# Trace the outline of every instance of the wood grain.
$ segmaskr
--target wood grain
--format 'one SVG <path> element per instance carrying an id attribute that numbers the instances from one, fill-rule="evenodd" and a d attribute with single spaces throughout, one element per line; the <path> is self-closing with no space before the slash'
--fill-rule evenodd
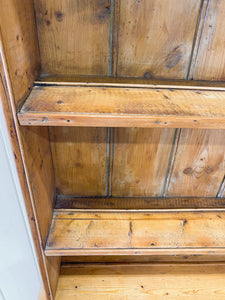
<path id="1" fill-rule="evenodd" d="M 111 4 L 110 0 L 97 0 L 93 1 L 83 0 L 67 0 L 62 2 L 61 0 L 37 0 L 35 3 L 38 34 L 42 64 L 42 72 L 49 74 L 68 74 L 72 75 L 77 74 L 92 74 L 107 75 L 109 67 L 109 40 L 110 32 Z"/>
<path id="2" fill-rule="evenodd" d="M 224 150 L 225 130 L 183 130 L 179 140 L 178 150 L 176 156 L 168 190 L 168 196 L 185 196 L 212 197 L 216 196 L 221 183 L 224 177 L 225 169 L 225 152 Z"/>
<path id="3" fill-rule="evenodd" d="M 165 127 L 172 128 L 176 127 L 199 128 L 224 128 L 225 124 L 225 93 L 221 91 L 204 90 L 192 89 L 171 89 L 167 87 L 159 89 L 151 88 L 100 87 L 48 86 L 35 86 L 18 115 L 21 125 L 64 126 L 97 126 L 104 127 L 108 126 L 117 127 Z"/>
<path id="4" fill-rule="evenodd" d="M 145 300 L 152 299 L 159 300 L 164 298 L 172 300 L 188 299 L 209 300 L 223 300 L 225 296 L 224 282 L 225 278 L 225 265 L 216 263 L 214 264 L 171 264 L 119 265 L 112 265 L 100 266 L 96 264 L 90 265 L 79 265 L 75 267 L 63 267 L 60 275 L 57 292 L 56 300 L 69 300 L 73 299 L 82 300 L 90 299 L 111 300 L 120 300 L 127 299 L 132 300 L 136 299 Z"/>
<path id="5" fill-rule="evenodd" d="M 93 196 L 99 195 L 100 196 L 106 195 L 106 183 L 107 147 L 107 128 L 76 128 L 58 127 L 50 129 L 51 138 L 52 154 L 55 172 L 57 193 L 66 195 Z"/>
<path id="6" fill-rule="evenodd" d="M 209 251 L 222 254 L 225 249 L 225 225 L 224 221 L 225 215 L 224 211 L 190 211 L 186 212 L 176 211 L 150 211 L 150 210 L 135 212 L 112 210 L 113 211 L 71 210 L 55 210 L 45 250 L 46 255 L 60 255 L 64 256 L 79 255 L 143 255 L 161 253 L 162 255 L 187 253 L 188 254 L 205 254 Z"/>
<path id="7" fill-rule="evenodd" d="M 217 0 L 213 1 L 209 1 L 204 27 L 202 33 L 199 47 L 196 61 L 194 70 L 193 79 L 198 80 L 225 80 L 225 73 L 224 69 L 225 63 L 224 51 L 225 43 L 225 37 L 223 33 L 223 29 L 225 25 L 225 21 L 224 17 L 225 11 L 225 4 L 223 0 Z"/>
<path id="8" fill-rule="evenodd" d="M 219 208 L 223 209 L 225 206 L 225 199 L 217 198 L 195 198 L 197 197 L 189 198 L 159 198 L 161 197 L 155 198 L 115 197 L 70 197 L 61 195 L 57 197 L 55 205 L 55 209 L 202 209 Z"/>
<path id="9" fill-rule="evenodd" d="M 179 1 L 173 0 L 166 1 L 160 0 L 144 0 L 138 1 L 132 0 L 130 1 L 118 1 L 116 13 L 115 27 L 118 27 L 117 40 L 115 43 L 117 60 L 115 58 L 116 70 L 116 75 L 123 76 L 130 76 L 152 78 L 170 78 L 185 79 L 191 54 L 193 41 L 198 18 L 201 1 L 192 0 L 188 1 L 183 0 Z"/>
<path id="10" fill-rule="evenodd" d="M 114 132 L 114 149 L 113 151 L 115 159 L 113 161 L 112 192 L 112 196 L 126 197 L 145 196 L 162 196 L 168 167 L 170 154 L 173 142 L 174 130 L 170 129 L 162 130 L 164 129 L 144 129 L 140 130 L 137 128 L 128 129 L 130 128 L 118 129 L 116 128 Z"/>
<path id="11" fill-rule="evenodd" d="M 33 85 L 34 80 L 40 75 L 40 62 L 37 39 L 33 6 L 33 0 L 23 0 L 19 1 L 13 0 L 0 0 L 0 25 L 5 52 L 7 60 L 7 66 L 10 72 L 10 76 L 15 100 L 16 108 L 20 106 L 29 92 Z"/>
<path id="12" fill-rule="evenodd" d="M 55 181 L 50 146 L 49 138 L 48 129 L 43 127 L 21 127 L 21 133 L 23 141 L 24 153 L 26 164 L 28 174 L 33 196 L 35 208 L 38 220 L 38 222 L 42 239 L 42 246 L 44 246 L 47 236 L 52 215 L 52 211 L 54 206 L 55 194 Z"/>

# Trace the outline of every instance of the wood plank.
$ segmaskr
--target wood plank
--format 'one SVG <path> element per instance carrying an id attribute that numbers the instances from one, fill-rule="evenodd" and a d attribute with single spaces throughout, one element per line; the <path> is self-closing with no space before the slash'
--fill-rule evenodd
<path id="1" fill-rule="evenodd" d="M 105 256 L 62 256 L 62 264 L 66 263 L 70 263 L 74 265 L 74 266 L 80 263 L 90 264 L 93 263 L 104 264 L 108 263 L 119 264 L 132 264 L 136 263 L 140 264 L 147 263 L 191 263 L 220 262 L 224 262 L 225 258 L 225 254 L 220 254 L 210 253 L 202 255 L 203 254 L 197 254 L 187 255 L 183 254 L 165 255 L 161 255 L 159 252 L 158 255 L 127 255 L 123 256 L 119 255 Z"/>
<path id="2" fill-rule="evenodd" d="M 225 58 L 224 53 L 225 41 L 225 37 L 223 33 L 223 29 L 225 25 L 225 21 L 224 17 L 225 11 L 225 4 L 223 0 L 217 0 L 213 1 L 209 1 L 204 27 L 202 33 L 196 61 L 194 68 L 193 80 L 218 80 L 225 81 Z"/>
<path id="3" fill-rule="evenodd" d="M 183 299 L 220 300 L 224 299 L 225 295 L 224 283 L 225 277 L 225 264 L 216 263 L 214 264 L 171 264 L 119 265 L 79 265 L 75 267 L 70 266 L 62 268 L 57 290 L 56 300 L 87 299 L 114 300 L 127 299 L 131 300 L 138 299 L 144 300 L 153 299 L 158 300 L 164 298 L 174 300 Z"/>
<path id="4" fill-rule="evenodd" d="M 221 209 L 225 207 L 225 199 L 221 198 L 150 198 L 112 197 L 73 197 L 61 195 L 57 197 L 55 205 L 55 209 L 200 209 L 221 208 Z"/>
<path id="5" fill-rule="evenodd" d="M 56 180 L 56 185 L 57 193 L 66 195 L 93 196 L 106 196 L 106 179 L 107 157 L 107 128 L 76 128 L 58 127 L 56 128 L 50 128 L 51 143 L 53 160 Z"/>
<path id="6" fill-rule="evenodd" d="M 173 0 L 166 1 L 160 0 L 146 0 L 138 1 L 132 0 L 130 1 L 119 1 L 117 5 L 115 26 L 117 30 L 117 41 L 115 41 L 115 46 L 117 51 L 115 60 L 116 68 L 115 75 L 124 76 L 130 76 L 152 78 L 170 78 L 185 79 L 187 73 L 192 50 L 192 45 L 197 24 L 201 1 L 192 0 L 188 1 L 183 0 L 179 1 Z"/>
<path id="7" fill-rule="evenodd" d="M 162 255 L 175 254 L 196 254 L 217 253 L 224 254 L 225 250 L 225 211 L 159 211 L 123 211 L 113 210 L 109 211 L 75 210 L 55 210 L 54 213 L 45 250 L 46 255 L 52 256 L 57 255 L 67 256 L 76 255 L 153 255 L 161 253 Z"/>
<path id="8" fill-rule="evenodd" d="M 92 74 L 107 75 L 109 67 L 109 51 L 111 7 L 111 0 L 105 0 L 90 1 L 86 0 L 76 0 L 72 1 L 68 0 L 63 1 L 59 0 L 52 0 L 48 1 L 42 0 L 34 1 L 35 5 L 39 44 L 42 62 L 42 71 L 46 74 L 81 74 L 90 75 Z"/>
<path id="9" fill-rule="evenodd" d="M 104 127 L 108 126 L 117 127 L 161 127 L 174 128 L 178 127 L 191 128 L 225 128 L 225 93 L 221 91 L 204 90 L 183 88 L 171 89 L 167 87 L 158 89 L 151 88 L 147 88 L 101 87 L 42 86 L 35 86 L 18 114 L 19 120 L 21 125 L 63 126 L 100 126 Z"/>
<path id="10" fill-rule="evenodd" d="M 114 147 L 113 152 L 114 158 L 113 163 L 112 186 L 112 196 L 119 197 L 127 196 L 125 197 L 158 196 L 162 196 L 169 162 L 169 160 L 173 142 L 174 133 L 174 129 L 156 129 L 154 130 L 146 128 L 141 130 L 138 128 L 116 128 L 114 132 Z"/>
<path id="11" fill-rule="evenodd" d="M 217 193 L 225 174 L 225 167 L 224 163 L 225 157 L 225 142 L 224 144 L 225 136 L 225 130 L 183 130 L 180 137 L 178 148 L 167 194 L 169 196 L 185 196 L 212 197 L 216 197 Z"/>
<path id="12" fill-rule="evenodd" d="M 23 0 L 19 1 L 13 0 L 0 0 L 0 24 L 4 48 L 7 60 L 7 68 L 9 69 L 12 86 L 15 99 L 16 108 L 20 107 L 25 98 L 28 94 L 33 85 L 34 80 L 40 75 L 40 62 L 34 15 L 33 2 L 32 0 Z"/>

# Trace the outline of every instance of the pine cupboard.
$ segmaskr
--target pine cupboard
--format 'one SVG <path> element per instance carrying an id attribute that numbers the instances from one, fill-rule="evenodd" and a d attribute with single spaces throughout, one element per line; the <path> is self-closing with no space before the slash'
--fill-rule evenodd
<path id="1" fill-rule="evenodd" d="M 62 287 L 71 291 L 71 297 L 79 297 L 79 288 L 68 286 L 65 278 L 81 281 L 79 276 L 112 274 L 112 286 L 120 285 L 114 275 L 123 276 L 132 273 L 153 275 L 152 270 L 159 276 L 163 271 L 168 281 L 168 287 L 177 291 L 177 297 L 183 297 L 173 280 L 179 272 L 181 282 L 185 282 L 186 275 L 192 272 L 207 274 L 206 280 L 213 280 L 210 276 L 218 271 L 224 281 L 225 237 L 225 47 L 225 2 L 221 0 L 93 0 L 0 0 L 0 97 L 10 137 L 30 224 L 43 283 L 43 299 L 63 299 Z M 212 288 L 221 289 L 219 296 L 205 287 L 206 291 L 201 296 L 212 294 L 219 299 L 225 298 L 225 293 L 222 282 L 216 281 Z M 126 294 L 129 299 L 147 299 L 148 294 L 140 284 L 140 290 Z M 134 283 L 128 275 L 124 290 L 132 289 Z M 162 295 L 169 293 L 160 286 L 157 280 L 153 282 Z M 204 279 L 199 275 L 197 289 L 202 290 Z M 89 295 L 97 295 L 98 291 L 94 282 Z M 196 289 L 190 274 L 190 289 Z M 116 294 L 115 299 L 124 299 L 122 294 Z M 141 280 L 147 284 L 149 279 L 144 276 Z M 106 293 L 97 299 L 108 299 Z M 57 282 L 60 289 L 56 294 Z"/>

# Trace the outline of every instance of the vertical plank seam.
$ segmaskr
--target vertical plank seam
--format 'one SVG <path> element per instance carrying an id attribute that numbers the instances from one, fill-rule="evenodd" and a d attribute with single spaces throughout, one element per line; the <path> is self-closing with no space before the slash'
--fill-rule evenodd
<path id="1" fill-rule="evenodd" d="M 56 185 L 55 166 L 53 161 L 52 148 L 52 140 L 50 131 L 50 127 L 48 125 L 47 129 L 48 128 L 49 144 L 50 152 L 51 156 L 52 168 L 54 172 L 54 182 L 55 188 L 54 195 L 53 208 L 55 205 L 57 196 L 56 189 Z"/>
<path id="2" fill-rule="evenodd" d="M 186 78 L 188 80 L 193 80 L 194 75 L 196 66 L 199 49 L 201 43 L 202 37 L 205 27 L 206 22 L 207 20 L 210 3 L 211 0 L 203 0 L 201 5 L 199 15 L 193 42 L 191 54 L 190 58 L 189 65 Z"/>
<path id="3" fill-rule="evenodd" d="M 167 171 L 165 182 L 162 196 L 165 197 L 167 197 L 172 173 L 173 173 L 175 163 L 176 159 L 177 152 L 180 140 L 181 132 L 182 134 L 182 129 L 176 129 L 174 136 L 173 143 L 173 145 L 171 151 L 168 168 Z"/>
<path id="4" fill-rule="evenodd" d="M 113 35 L 114 29 L 113 31 L 114 25 L 114 0 L 111 0 L 111 10 L 110 27 L 110 46 L 109 63 L 109 76 L 112 76 L 112 72 L 113 56 Z"/>
<path id="5" fill-rule="evenodd" d="M 107 197 L 109 194 L 109 181 L 110 173 L 109 175 L 110 171 L 110 129 L 108 126 L 107 131 L 107 139 L 106 160 L 107 160 L 106 163 L 106 189 L 105 193 Z"/>
<path id="6" fill-rule="evenodd" d="M 222 181 L 218 190 L 218 192 L 216 196 L 218 198 L 222 198 L 225 192 L 225 174 L 224 177 Z"/>

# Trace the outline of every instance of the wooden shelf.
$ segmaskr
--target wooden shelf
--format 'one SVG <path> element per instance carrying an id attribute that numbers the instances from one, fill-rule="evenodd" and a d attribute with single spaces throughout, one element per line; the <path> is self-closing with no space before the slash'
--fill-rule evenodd
<path id="1" fill-rule="evenodd" d="M 69 209 L 65 210 L 55 209 L 53 215 L 45 250 L 46 256 L 95 255 L 176 255 L 182 254 L 187 255 L 202 254 L 225 254 L 225 210 L 188 210 L 184 211 L 178 210 L 94 210 L 77 210 Z"/>
<path id="2" fill-rule="evenodd" d="M 225 129 L 225 89 L 224 84 L 215 83 L 212 87 L 212 83 L 186 82 L 176 82 L 156 81 L 152 82 L 144 80 L 112 79 L 110 83 L 109 79 L 84 78 L 76 79 L 78 81 L 67 80 L 64 78 L 51 78 L 52 81 L 44 80 L 37 82 L 18 114 L 19 121 L 21 125 L 45 126 L 84 126 L 107 127 L 156 127 L 175 128 L 179 127 L 184 128 L 212 128 Z"/>

